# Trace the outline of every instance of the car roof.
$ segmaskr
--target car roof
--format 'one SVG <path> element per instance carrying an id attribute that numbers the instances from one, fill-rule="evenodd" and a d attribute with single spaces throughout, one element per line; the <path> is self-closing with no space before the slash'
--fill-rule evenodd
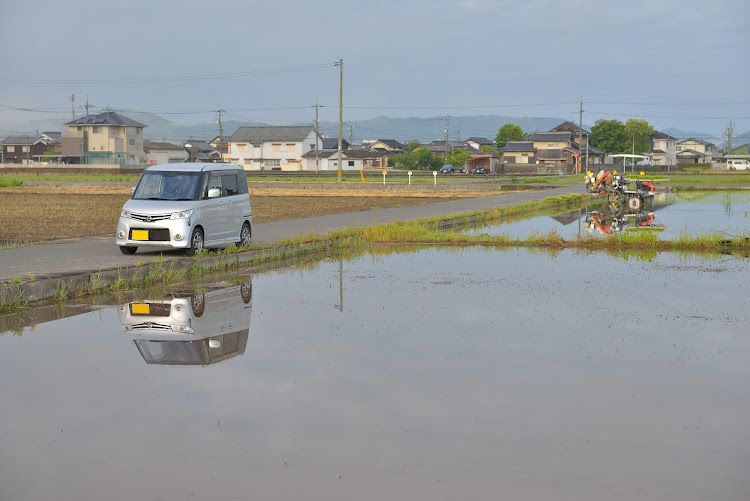
<path id="1" fill-rule="evenodd" d="M 200 172 L 222 170 L 244 170 L 241 166 L 235 164 L 225 163 L 172 163 L 168 164 L 158 164 L 147 167 L 146 171 L 168 171 L 191 172 Z"/>

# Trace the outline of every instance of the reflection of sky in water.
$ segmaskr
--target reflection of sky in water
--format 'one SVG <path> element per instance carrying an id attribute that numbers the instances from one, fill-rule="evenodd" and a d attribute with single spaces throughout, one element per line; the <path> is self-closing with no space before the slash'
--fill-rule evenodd
<path id="1" fill-rule="evenodd" d="M 719 499 L 742 499 L 749 490 L 750 389 L 750 319 L 748 259 L 704 261 L 661 254 L 650 262 L 562 252 L 555 257 L 519 250 L 504 251 L 471 248 L 427 250 L 320 264 L 316 269 L 275 272 L 253 277 L 252 325 L 245 354 L 208 367 L 148 366 L 124 333 L 115 307 L 25 329 L 22 337 L 0 335 L 0 376 L 4 382 L 0 445 L 0 499 L 126 499 L 240 498 L 387 499 L 588 498 Z"/>
<path id="2" fill-rule="evenodd" d="M 707 232 L 724 232 L 731 235 L 750 234 L 750 194 L 742 193 L 720 193 L 697 192 L 681 194 L 656 194 L 651 210 L 647 204 L 646 209 L 655 212 L 654 227 L 665 228 L 658 232 L 659 238 L 667 240 L 672 239 L 684 233 L 695 234 Z M 565 239 L 574 238 L 578 233 L 585 234 L 586 209 L 582 209 L 579 216 L 578 211 L 557 216 L 541 216 L 514 222 L 496 224 L 486 227 L 469 230 L 470 234 L 487 234 L 492 235 L 505 234 L 521 238 L 528 237 L 531 233 L 544 234 L 554 230 Z M 629 229 L 634 226 L 632 219 L 629 224 Z"/>

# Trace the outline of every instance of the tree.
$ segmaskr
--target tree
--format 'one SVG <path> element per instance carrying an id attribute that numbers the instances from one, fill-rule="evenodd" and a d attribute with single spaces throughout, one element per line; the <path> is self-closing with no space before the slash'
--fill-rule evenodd
<path id="1" fill-rule="evenodd" d="M 404 150 L 410 152 L 415 150 L 420 147 L 421 147 L 421 142 L 417 139 L 413 139 L 409 141 L 407 141 L 404 145 Z"/>
<path id="2" fill-rule="evenodd" d="M 488 145 L 481 145 L 479 150 L 483 153 L 492 154 L 497 154 L 498 152 L 496 147 Z"/>
<path id="3" fill-rule="evenodd" d="M 595 125 L 591 129 L 590 143 L 597 148 L 609 154 L 623 153 L 624 144 L 626 139 L 625 128 L 624 124 L 618 120 L 607 120 L 601 119 L 596 121 Z"/>
<path id="4" fill-rule="evenodd" d="M 629 119 L 624 126 L 625 139 L 630 141 L 630 148 L 627 152 L 638 154 L 646 154 L 651 152 L 651 137 L 654 132 L 654 128 L 646 120 L 638 119 Z"/>
<path id="5" fill-rule="evenodd" d="M 441 164 L 441 162 L 432 152 L 425 148 L 419 148 L 412 153 L 415 163 L 417 169 L 422 169 L 431 170 L 439 168 Z"/>
<path id="6" fill-rule="evenodd" d="M 447 159 L 447 163 L 451 165 L 456 169 L 460 169 L 461 166 L 465 165 L 467 161 L 471 158 L 471 155 L 461 148 L 457 148 L 452 155 L 449 155 Z"/>
<path id="7" fill-rule="evenodd" d="M 510 141 L 523 141 L 526 137 L 520 126 L 508 123 L 499 128 L 495 141 L 499 151 Z"/>

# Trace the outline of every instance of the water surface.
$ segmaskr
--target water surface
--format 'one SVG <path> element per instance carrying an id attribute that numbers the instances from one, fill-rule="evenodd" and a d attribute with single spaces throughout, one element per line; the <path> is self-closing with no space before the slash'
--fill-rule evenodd
<path id="1" fill-rule="evenodd" d="M 564 251 L 552 256 L 524 250 L 467 249 L 422 249 L 324 262 L 311 269 L 270 272 L 245 278 L 252 287 L 251 299 L 237 285 L 193 296 L 132 298 L 94 311 L 0 335 L 0 377 L 4 382 L 0 434 L 0 499 L 24 500 L 137 499 L 575 499 L 746 500 L 750 491 L 750 341 L 749 267 L 747 258 L 688 259 L 664 253 L 649 261 Z M 181 304 L 180 319 L 154 319 Z M 151 326 L 129 329 L 141 320 L 147 304 Z M 197 346 L 166 346 L 159 341 L 191 341 Z M 146 356 L 138 340 L 154 348 Z"/>

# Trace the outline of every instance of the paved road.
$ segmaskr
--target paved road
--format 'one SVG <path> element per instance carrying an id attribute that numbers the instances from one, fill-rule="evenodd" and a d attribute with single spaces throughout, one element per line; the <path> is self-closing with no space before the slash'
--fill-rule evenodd
<path id="1" fill-rule="evenodd" d="M 114 234 L 104 236 L 62 240 L 41 244 L 0 250 L 0 282 L 21 276 L 25 278 L 32 274 L 39 279 L 132 266 L 139 262 L 149 262 L 159 257 L 162 252 L 166 260 L 183 258 L 182 252 L 165 249 L 154 251 L 139 251 L 133 255 L 123 255 L 114 243 Z M 371 224 L 427 218 L 442 215 L 451 215 L 527 202 L 564 194 L 586 192 L 582 184 L 539 191 L 515 193 L 497 196 L 463 199 L 405 207 L 384 209 L 254 224 L 253 229 L 253 244 L 258 245 L 272 244 L 281 240 L 313 232 L 324 234 L 330 231 L 355 226 L 367 226 Z"/>

